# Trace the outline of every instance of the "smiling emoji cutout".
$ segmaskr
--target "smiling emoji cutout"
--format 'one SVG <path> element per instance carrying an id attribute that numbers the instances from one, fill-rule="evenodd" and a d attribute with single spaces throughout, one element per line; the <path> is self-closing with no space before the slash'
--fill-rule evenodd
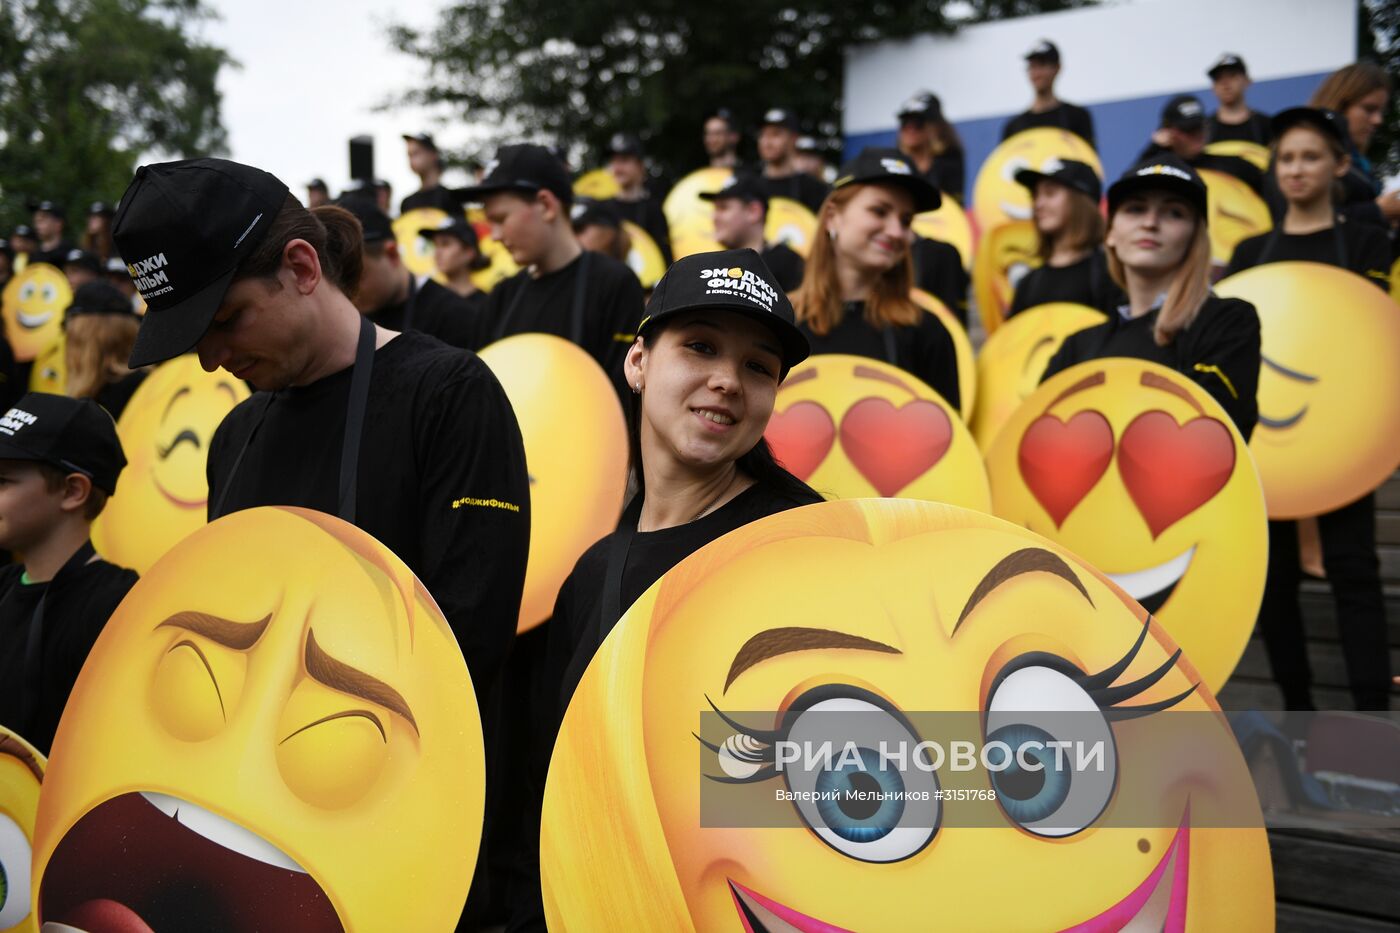
<path id="1" fill-rule="evenodd" d="M 484 347 L 480 356 L 498 378 L 518 419 L 525 448 L 531 503 L 530 550 L 518 625 L 520 633 L 535 627 L 551 616 L 560 587 L 584 551 L 615 528 L 622 509 L 627 475 L 627 437 L 624 416 L 610 380 L 592 357 L 571 342 L 552 335 L 522 333 Z"/>
<path id="2" fill-rule="evenodd" d="M 973 218 L 980 235 L 984 237 L 999 226 L 1014 221 L 1030 221 L 1032 217 L 1031 196 L 1029 191 L 1015 180 L 1016 173 L 1027 169 L 1039 172 L 1052 172 L 1064 158 L 1089 164 L 1102 179 L 1104 173 L 1094 148 L 1079 135 L 1062 129 L 1041 127 L 1020 132 L 1003 141 L 987 157 L 977 175 L 973 189 Z"/>
<path id="3" fill-rule="evenodd" d="M 56 340 L 62 331 L 64 312 L 72 302 L 72 291 L 62 271 L 46 263 L 31 263 L 8 282 L 0 296 L 5 332 L 17 362 L 28 362 L 33 360 Z"/>
<path id="4" fill-rule="evenodd" d="M 778 390 L 774 411 L 765 434 L 775 456 L 788 470 L 828 498 L 896 497 L 932 500 L 985 511 L 990 508 L 990 490 L 980 454 L 960 416 L 936 392 L 913 375 L 880 360 L 844 354 L 814 355 L 792 369 Z"/>
<path id="5" fill-rule="evenodd" d="M 1303 518 L 1329 512 L 1358 499 L 1379 486 L 1400 464 L 1400 315 L 1394 300 L 1367 280 L 1347 270 L 1320 263 L 1284 262 L 1256 266 L 1221 281 L 1215 288 L 1220 296 L 1244 298 L 1257 308 L 1261 322 L 1262 362 L 1258 391 L 1259 421 L 1250 443 L 1264 486 L 1271 519 Z"/>
<path id="6" fill-rule="evenodd" d="M 46 762 L 44 756 L 20 737 L 0 726 L 0 933 L 38 933 L 38 926 L 31 908 L 31 866 L 35 821 Z"/>
<path id="7" fill-rule="evenodd" d="M 1000 428 L 1016 409 L 1037 389 L 1048 362 L 1068 336 L 1106 320 L 1105 314 L 1085 305 L 1063 302 L 1037 306 L 1008 320 L 986 340 L 977 359 L 978 399 L 970 425 L 980 449 L 987 451 Z"/>
<path id="8" fill-rule="evenodd" d="M 783 243 L 804 259 L 808 257 L 813 237 L 817 234 L 818 222 L 815 214 L 801 202 L 781 197 L 771 197 L 768 203 L 765 226 L 765 239 L 768 244 Z"/>
<path id="9" fill-rule="evenodd" d="M 228 515 L 188 537 L 137 583 L 103 629 L 76 682 L 57 732 L 37 817 L 34 894 L 40 919 L 92 931 L 205 930 L 234 931 L 449 930 L 459 916 L 472 877 L 482 825 L 484 780 L 482 733 L 469 673 L 447 622 L 427 591 L 402 561 L 369 535 L 334 517 L 308 510 L 262 507 Z"/>
<path id="10" fill-rule="evenodd" d="M 1042 264 L 1038 254 L 1038 235 L 1031 221 L 1014 221 L 1000 226 L 984 235 L 978 249 L 972 273 L 972 289 L 984 330 L 990 336 L 1005 322 L 1013 300 L 1017 284 L 1027 273 Z"/>
<path id="11" fill-rule="evenodd" d="M 1211 244 L 1212 263 L 1219 269 L 1228 264 L 1236 246 L 1243 240 L 1269 231 L 1272 227 L 1272 220 L 1267 204 L 1246 182 L 1225 172 L 1202 168 L 1199 173 L 1207 188 L 1209 212 L 1208 225 Z"/>
<path id="12" fill-rule="evenodd" d="M 93 545 L 105 560 L 144 573 L 179 541 L 206 523 L 208 490 L 206 468 L 209 445 L 222 419 L 251 393 L 246 384 L 223 371 L 205 373 L 195 355 L 183 355 L 159 366 L 137 387 L 117 424 L 118 435 L 129 459 L 119 493 L 112 497 L 92 528 Z"/>
<path id="13" fill-rule="evenodd" d="M 1195 383 L 1158 364 L 1127 358 L 1110 358 L 1083 363 L 1056 375 L 1032 394 L 1002 427 L 986 456 L 996 515 L 1054 540 L 1095 566 L 1144 606 L 1184 650 L 1213 692 L 1220 690 L 1237 664 L 1254 627 L 1267 569 L 1267 522 L 1260 478 L 1241 436 L 1220 405 Z"/>
<path id="14" fill-rule="evenodd" d="M 626 260 L 626 264 L 636 275 L 644 290 L 651 290 L 665 273 L 667 267 L 662 253 L 655 241 L 643 228 L 631 221 L 623 220 L 622 229 L 627 233 L 630 245 Z"/>
<path id="15" fill-rule="evenodd" d="M 764 518 L 709 544 L 672 569 L 637 601 L 606 639 L 575 691 L 554 749 L 545 794 L 540 858 L 546 916 L 551 931 L 634 930 L 835 933 L 938 929 L 966 931 L 1272 930 L 1273 890 L 1268 843 L 1249 773 L 1218 706 L 1191 663 L 1156 622 L 1090 566 L 1056 544 L 990 516 L 923 502 L 866 500 L 815 505 Z M 920 742 L 950 723 L 1007 755 L 1092 736 L 1105 753 L 1094 768 L 1041 762 L 1028 767 L 914 767 L 913 758 L 875 757 Z M 860 723 L 836 747 L 857 748 L 851 761 L 778 769 L 775 761 L 785 746 L 811 749 L 817 737 L 843 723 Z M 752 799 L 752 811 L 727 804 Z"/>

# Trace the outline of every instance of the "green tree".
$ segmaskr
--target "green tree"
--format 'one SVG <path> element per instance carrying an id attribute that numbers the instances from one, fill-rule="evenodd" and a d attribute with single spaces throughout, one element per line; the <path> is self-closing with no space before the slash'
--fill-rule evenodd
<path id="1" fill-rule="evenodd" d="M 213 15 L 200 0 L 0 0 L 0 220 L 6 228 L 28 217 L 26 202 L 43 197 L 59 200 L 70 209 L 70 234 L 77 236 L 75 211 L 93 200 L 116 200 L 130 181 L 137 159 L 152 154 L 174 157 L 217 153 L 226 145 L 216 79 L 220 69 L 233 62 L 225 52 L 194 37 L 193 28 Z"/>
<path id="2" fill-rule="evenodd" d="M 844 51 L 851 44 L 931 33 L 950 33 L 960 24 L 1082 6 L 1090 0 L 984 0 L 851 3 L 847 0 L 806 0 L 801 4 L 768 0 L 655 0 L 644 5 L 598 0 L 461 0 L 448 6 L 431 29 L 392 28 L 393 45 L 429 65 L 429 83 L 404 95 L 404 102 L 439 107 L 458 117 L 498 128 L 472 156 L 488 155 L 499 142 L 519 138 L 570 146 L 572 156 L 599 156 L 612 132 L 629 129 L 643 138 L 653 159 L 672 173 L 691 167 L 702 157 L 697 144 L 701 120 L 719 106 L 728 106 L 743 125 L 754 126 L 766 108 L 782 104 L 807 118 L 815 135 L 830 141 L 839 139 Z"/>

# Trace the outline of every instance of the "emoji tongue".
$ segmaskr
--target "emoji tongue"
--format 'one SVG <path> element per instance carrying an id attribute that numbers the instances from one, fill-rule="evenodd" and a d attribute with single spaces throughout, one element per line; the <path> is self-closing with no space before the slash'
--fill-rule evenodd
<path id="1" fill-rule="evenodd" d="M 61 922 L 46 921 L 40 933 L 155 933 L 152 929 L 138 914 L 119 902 L 104 897 L 84 902 L 66 913 Z"/>

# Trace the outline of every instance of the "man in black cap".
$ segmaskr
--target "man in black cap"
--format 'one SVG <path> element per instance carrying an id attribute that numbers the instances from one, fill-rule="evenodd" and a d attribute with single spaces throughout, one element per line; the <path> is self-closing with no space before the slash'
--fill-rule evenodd
<path id="1" fill-rule="evenodd" d="M 83 284 L 97 280 L 102 275 L 102 263 L 96 255 L 83 249 L 73 248 L 65 255 L 61 267 L 69 283 L 71 289 L 75 291 Z"/>
<path id="2" fill-rule="evenodd" d="M 609 145 L 609 170 L 619 188 L 619 193 L 609 201 L 622 219 L 635 223 L 649 234 L 661 251 L 665 262 L 669 265 L 671 254 L 668 223 L 662 208 L 661 198 L 653 194 L 649 187 L 641 142 L 635 135 L 618 132 L 611 137 Z"/>
<path id="3" fill-rule="evenodd" d="M 1204 108 L 1194 95 L 1180 94 L 1169 99 L 1163 109 L 1160 128 L 1153 133 L 1150 143 L 1139 156 L 1139 162 L 1152 159 L 1168 152 L 1195 169 L 1209 169 L 1230 174 L 1246 182 L 1257 193 L 1263 193 L 1263 174 L 1256 166 L 1242 158 L 1209 154 L 1204 151 L 1206 138 Z"/>
<path id="4" fill-rule="evenodd" d="M 736 169 L 739 165 L 737 152 L 740 140 L 740 134 L 732 113 L 728 108 L 719 108 L 715 113 L 706 119 L 703 126 L 702 142 L 706 153 L 707 165 L 711 167 Z"/>
<path id="5" fill-rule="evenodd" d="M 951 196 L 961 204 L 965 182 L 965 160 L 962 147 L 947 145 L 945 140 L 939 138 L 939 126 L 945 123 L 941 110 L 941 100 L 929 91 L 920 91 L 902 104 L 897 114 L 899 125 L 897 148 L 911 161 L 917 172 L 942 193 Z"/>
<path id="6" fill-rule="evenodd" d="M 319 177 L 314 177 L 307 182 L 306 187 L 307 194 L 306 207 L 312 209 L 330 203 L 329 189 L 325 181 Z"/>
<path id="7" fill-rule="evenodd" d="M 460 216 L 450 216 L 434 227 L 419 229 L 419 236 L 430 240 L 434 247 L 434 264 L 446 279 L 446 288 L 455 293 L 469 305 L 473 315 L 482 313 L 486 294 L 479 290 L 473 279 L 473 275 L 489 267 L 492 261 L 481 252 L 479 237 L 474 227 Z"/>
<path id="8" fill-rule="evenodd" d="M 1224 53 L 1207 72 L 1212 84 L 1212 89 L 1219 103 L 1218 110 L 1208 118 L 1206 125 L 1206 143 L 1239 139 L 1266 147 L 1270 140 L 1270 125 L 1268 116 L 1252 110 L 1245 101 L 1245 93 L 1251 83 L 1244 60 L 1234 53 Z"/>
<path id="9" fill-rule="evenodd" d="M 564 166 L 547 148 L 530 143 L 503 146 L 488 166 L 480 184 L 456 192 L 463 201 L 482 204 L 496 240 L 508 250 L 522 271 L 491 289 L 473 350 L 513 334 L 533 332 L 551 333 L 570 340 L 593 356 L 613 380 L 620 395 L 626 391 L 621 366 L 641 316 L 644 298 L 636 275 L 619 260 L 582 250 L 571 225 L 572 184 Z"/>
<path id="10" fill-rule="evenodd" d="M 400 213 L 423 207 L 438 208 L 451 216 L 462 215 L 461 206 L 446 188 L 442 187 L 441 180 L 443 165 L 441 154 L 432 135 L 425 132 L 414 134 L 403 134 L 410 168 L 420 180 L 420 188 L 402 199 Z"/>
<path id="11" fill-rule="evenodd" d="M 581 247 L 585 250 L 608 256 L 626 264 L 633 245 L 631 235 L 623 226 L 623 220 L 612 200 L 598 201 L 580 197 L 571 207 L 570 214 L 572 227 Z"/>
<path id="12" fill-rule="evenodd" d="M 758 152 L 763 164 L 762 179 L 770 199 L 776 197 L 784 197 L 802 204 L 815 213 L 819 211 L 830 189 L 828 185 L 798 170 L 795 163 L 796 142 L 801 130 L 796 115 L 785 108 L 772 108 L 765 112 L 758 139 Z"/>
<path id="13" fill-rule="evenodd" d="M 114 610 L 137 580 L 137 574 L 98 559 L 89 540 L 91 524 L 102 511 L 126 463 L 112 417 L 94 402 L 31 392 L 0 416 L 0 548 L 23 556 L 23 562 L 0 568 L 0 721 L 48 755 L 62 710 L 87 654 Z"/>
<path id="14" fill-rule="evenodd" d="M 14 255 L 25 255 L 32 261 L 33 255 L 38 248 L 37 236 L 33 227 L 27 224 L 20 224 L 15 227 L 9 238 L 10 247 Z"/>
<path id="15" fill-rule="evenodd" d="M 450 346 L 468 348 L 477 325 L 479 310 L 455 293 L 426 276 L 416 278 L 403 262 L 390 220 L 379 208 L 360 196 L 341 198 L 341 205 L 357 217 L 363 230 L 363 265 L 354 299 L 355 306 L 381 328 L 396 331 L 418 330 L 432 335 Z"/>
<path id="16" fill-rule="evenodd" d="M 35 234 L 38 242 L 37 247 L 30 255 L 29 262 L 44 262 L 61 268 L 68 253 L 75 248 L 74 244 L 65 237 L 65 213 L 63 207 L 51 200 L 42 200 L 31 205 Z"/>
<path id="17" fill-rule="evenodd" d="M 713 221 L 716 240 L 727 249 L 751 249 L 759 254 L 784 292 L 792 292 L 801 286 L 805 265 L 801 256 L 783 243 L 768 244 L 765 237 L 768 202 L 766 185 L 750 173 L 740 172 L 731 176 L 719 190 L 700 194 L 700 198 L 714 203 Z"/>
<path id="18" fill-rule="evenodd" d="M 1092 146 L 1096 146 L 1092 116 L 1086 109 L 1060 100 L 1055 96 L 1054 85 L 1061 68 L 1060 52 L 1053 42 L 1042 39 L 1024 55 L 1028 77 L 1034 93 L 1031 108 L 1008 121 L 1002 132 L 1002 140 L 1024 130 L 1039 127 L 1051 127 L 1069 130 L 1082 137 Z"/>

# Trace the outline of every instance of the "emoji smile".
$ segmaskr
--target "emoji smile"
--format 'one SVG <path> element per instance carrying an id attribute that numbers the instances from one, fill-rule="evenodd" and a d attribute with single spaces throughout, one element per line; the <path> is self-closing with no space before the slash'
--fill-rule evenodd
<path id="1" fill-rule="evenodd" d="M 40 328 L 49 322 L 53 316 L 52 312 L 33 315 L 17 312 L 16 318 L 18 323 L 22 328 L 31 330 Z"/>
<path id="2" fill-rule="evenodd" d="M 185 509 L 204 509 L 207 505 L 207 497 L 196 500 L 182 498 L 171 493 L 162 485 L 157 477 L 152 475 L 152 483 L 159 493 L 178 508 Z"/>
<path id="3" fill-rule="evenodd" d="M 1197 547 L 1193 545 L 1186 552 L 1162 564 L 1140 571 L 1120 573 L 1105 574 L 1150 612 L 1155 613 L 1161 609 L 1188 568 Z"/>
<path id="4" fill-rule="evenodd" d="M 1033 216 L 1033 211 L 1031 207 L 1010 203 L 1003 200 L 999 205 L 1001 209 L 1007 216 L 1017 220 L 1030 220 Z"/>
<path id="5" fill-rule="evenodd" d="M 289 855 L 247 828 L 189 802 L 160 793 L 127 793 L 98 805 L 80 818 L 58 843 L 41 882 L 38 912 L 44 933 L 141 933 L 169 929 L 211 929 L 243 931 L 284 928 L 330 933 L 344 930 L 334 907 L 317 882 Z"/>

